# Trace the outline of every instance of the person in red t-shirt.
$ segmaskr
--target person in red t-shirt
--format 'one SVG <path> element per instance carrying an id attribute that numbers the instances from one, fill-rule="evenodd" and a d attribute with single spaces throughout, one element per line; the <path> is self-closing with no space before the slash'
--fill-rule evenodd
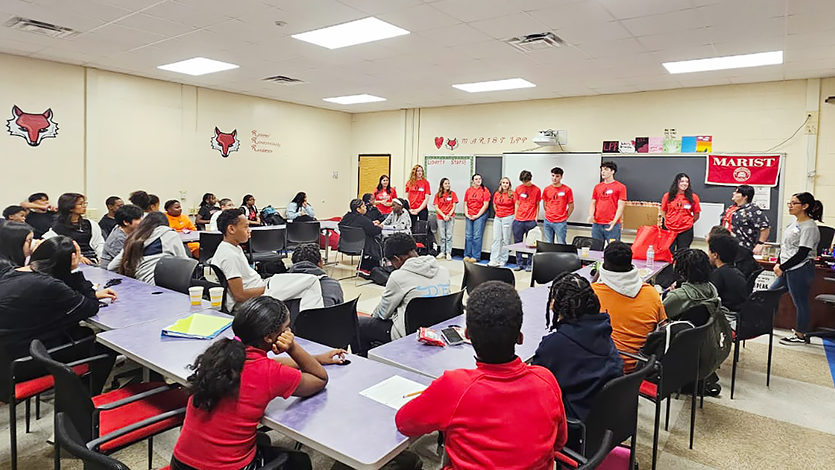
<path id="1" fill-rule="evenodd" d="M 405 188 L 408 198 L 410 214 L 413 228 L 416 227 L 417 220 L 428 221 L 428 213 L 427 206 L 431 192 L 431 188 L 429 183 L 425 178 L 425 173 L 424 168 L 420 165 L 415 165 L 411 171 L 410 176 Z"/>
<path id="2" fill-rule="evenodd" d="M 380 212 L 382 214 L 387 215 L 392 212 L 392 200 L 398 196 L 395 188 L 391 187 L 388 175 L 381 175 L 376 190 L 373 195 L 374 203 L 376 207 Z"/>
<path id="3" fill-rule="evenodd" d="M 191 392 L 182 429 L 174 449 L 171 464 L 171 470 L 189 470 L 208 468 L 215 470 L 256 469 L 286 453 L 289 457 L 286 468 L 299 469 L 311 469 L 310 458 L 304 453 L 257 445 L 257 430 L 266 407 L 276 397 L 288 398 L 292 395 L 302 397 L 314 395 L 324 388 L 329 376 L 322 365 L 343 363 L 346 351 L 337 348 L 313 357 L 294 341 L 287 307 L 280 301 L 266 295 L 247 300 L 237 310 L 232 326 L 235 339 L 224 338 L 214 343 L 195 360 L 194 372 L 187 380 Z M 266 356 L 270 350 L 277 355 L 285 352 L 289 355 L 271 359 Z"/>
<path id="4" fill-rule="evenodd" d="M 450 189 L 451 185 L 448 178 L 442 178 L 433 202 L 437 218 L 440 245 L 438 258 L 445 258 L 452 261 L 452 248 L 453 232 L 455 219 L 454 212 L 455 206 L 459 201 L 455 192 Z"/>
<path id="5" fill-rule="evenodd" d="M 475 173 L 471 179 L 471 186 L 465 193 L 465 238 L 464 261 L 474 263 L 481 259 L 481 254 L 483 235 L 487 219 L 489 204 L 491 197 L 489 190 L 482 183 L 482 175 Z"/>
<path id="6" fill-rule="evenodd" d="M 676 237 L 670 248 L 671 253 L 690 247 L 694 237 L 693 226 L 700 216 L 701 209 L 698 195 L 692 191 L 689 175 L 680 172 L 675 178 L 668 192 L 663 195 L 661 202 L 661 211 L 664 217 L 664 224 L 665 228 L 676 233 Z"/>
<path id="7" fill-rule="evenodd" d="M 512 230 L 515 243 L 523 242 L 528 232 L 537 226 L 537 218 L 541 196 L 541 190 L 531 182 L 532 178 L 532 173 L 527 170 L 523 170 L 520 174 L 520 181 L 523 183 L 515 188 L 516 208 L 516 214 L 512 226 Z M 516 271 L 524 269 L 531 272 L 530 254 L 526 253 L 521 253 L 517 251 L 516 255 L 517 261 Z"/>
<path id="8" fill-rule="evenodd" d="M 600 170 L 602 181 L 594 187 L 589 212 L 589 221 L 592 225 L 592 238 L 608 241 L 620 241 L 621 236 L 622 218 L 627 196 L 627 187 L 614 179 L 617 169 L 617 164 L 611 160 L 601 163 Z"/>
<path id="9" fill-rule="evenodd" d="M 574 209 L 574 204 L 573 191 L 569 186 L 562 184 L 562 179 L 564 172 L 562 168 L 558 167 L 553 167 L 551 171 L 552 184 L 545 188 L 542 195 L 542 201 L 545 211 L 545 219 L 543 222 L 543 231 L 544 241 L 554 243 L 556 234 L 556 242 L 562 244 L 566 244 L 567 225 L 567 221 Z"/>
<path id="10" fill-rule="evenodd" d="M 514 219 L 515 205 L 515 194 L 512 188 L 512 181 L 507 177 L 502 177 L 499 183 L 499 187 L 493 197 L 494 212 L 493 225 L 493 239 L 491 247 L 491 252 L 489 266 L 505 266 L 508 259 L 508 251 L 507 246 L 511 244 L 511 240 L 512 232 L 511 227 Z"/>
<path id="11" fill-rule="evenodd" d="M 522 344 L 521 326 L 523 317 L 522 303 L 514 287 L 499 281 L 488 281 L 474 289 L 467 303 L 465 336 L 470 339 L 476 354 L 476 369 L 448 370 L 397 412 L 395 420 L 399 431 L 408 436 L 417 436 L 437 431 L 442 431 L 449 463 L 443 470 L 480 470 L 487 469 L 520 470 L 553 470 L 555 453 L 563 448 L 567 439 L 567 425 L 561 390 L 553 374 L 543 367 L 527 365 L 515 353 L 515 344 Z"/>

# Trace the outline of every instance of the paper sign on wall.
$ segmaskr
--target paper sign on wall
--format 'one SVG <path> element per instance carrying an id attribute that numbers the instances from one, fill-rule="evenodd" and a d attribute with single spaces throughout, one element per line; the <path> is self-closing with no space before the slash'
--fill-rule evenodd
<path id="1" fill-rule="evenodd" d="M 759 207 L 763 210 L 770 210 L 770 188 L 766 186 L 754 186 L 755 193 L 752 199 L 752 203 Z"/>
<path id="2" fill-rule="evenodd" d="M 620 153 L 636 153 L 635 145 L 634 145 L 633 141 L 629 140 L 631 141 L 619 141 L 619 145 L 618 145 Z"/>

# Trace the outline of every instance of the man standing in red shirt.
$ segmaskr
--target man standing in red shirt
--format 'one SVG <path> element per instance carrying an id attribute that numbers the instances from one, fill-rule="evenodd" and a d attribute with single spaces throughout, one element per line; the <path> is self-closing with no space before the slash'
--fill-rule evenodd
<path id="1" fill-rule="evenodd" d="M 514 287 L 498 281 L 488 281 L 474 289 L 467 304 L 465 336 L 471 340 L 476 354 L 476 368 L 447 371 L 418 396 L 401 408 L 396 415 L 396 424 L 400 432 L 408 436 L 416 436 L 438 431 L 443 432 L 446 452 L 450 462 L 443 470 L 481 470 L 489 468 L 508 470 L 553 470 L 555 452 L 562 449 L 567 439 L 567 425 L 560 387 L 553 375 L 543 367 L 526 365 L 515 353 L 515 344 L 522 344 L 522 303 Z"/>
<path id="2" fill-rule="evenodd" d="M 606 241 L 620 241 L 621 235 L 621 223 L 627 195 L 627 189 L 625 185 L 614 179 L 617 169 L 617 164 L 611 160 L 602 163 L 600 168 L 602 181 L 594 187 L 589 213 L 589 220 L 592 224 L 592 237 Z"/>
<path id="3" fill-rule="evenodd" d="M 523 242 L 528 232 L 537 226 L 537 218 L 541 196 L 541 190 L 531 182 L 532 178 L 532 173 L 527 170 L 523 170 L 520 174 L 520 181 L 523 183 L 515 189 L 515 196 L 517 204 L 515 218 L 512 225 L 512 230 L 514 238 L 514 243 Z M 517 251 L 516 255 L 517 261 L 516 271 L 524 269 L 531 272 L 530 254 L 526 253 L 521 253 Z"/>
<path id="4" fill-rule="evenodd" d="M 566 244 L 567 221 L 574 209 L 574 203 L 573 192 L 571 188 L 561 182 L 564 172 L 562 168 L 558 167 L 553 167 L 551 171 L 552 184 L 543 190 L 542 200 L 545 211 L 545 219 L 543 223 L 544 241 L 553 243 L 556 235 L 556 243 Z"/>

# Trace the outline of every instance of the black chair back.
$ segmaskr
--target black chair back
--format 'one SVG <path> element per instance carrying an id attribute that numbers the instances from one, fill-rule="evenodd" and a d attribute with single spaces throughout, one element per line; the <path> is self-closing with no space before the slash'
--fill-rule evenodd
<path id="1" fill-rule="evenodd" d="M 288 309 L 291 323 L 291 328 L 295 328 L 295 322 L 298 317 L 300 313 L 300 305 L 301 299 L 298 298 L 294 299 L 283 300 L 283 302 Z"/>
<path id="2" fill-rule="evenodd" d="M 165 257 L 159 260 L 155 267 L 154 276 L 154 281 L 157 286 L 164 287 L 181 293 L 188 294 L 188 290 L 191 285 L 191 281 L 198 264 L 198 260 L 172 257 Z"/>
<path id="3" fill-rule="evenodd" d="M 488 266 L 465 262 L 464 265 L 465 270 L 462 282 L 462 290 L 466 289 L 467 294 L 471 293 L 473 289 L 482 283 L 493 280 L 505 282 L 515 287 L 515 278 L 513 273 L 510 269 L 506 268 Z"/>
<path id="4" fill-rule="evenodd" d="M 421 220 L 417 220 L 413 226 L 411 231 L 413 236 L 426 236 L 428 232 L 429 225 L 428 221 Z"/>
<path id="5" fill-rule="evenodd" d="M 320 229 L 320 224 L 318 221 L 300 222 L 296 221 L 286 225 L 286 238 L 288 242 L 295 245 L 307 243 L 319 243 Z"/>
<path id="6" fill-rule="evenodd" d="M 572 241 L 572 245 L 573 245 L 577 248 L 588 247 L 592 250 L 597 251 L 603 251 L 605 247 L 605 240 L 595 239 L 591 237 L 581 236 L 575 236 Z"/>
<path id="7" fill-rule="evenodd" d="M 357 305 L 359 297 L 352 300 L 329 307 L 307 310 L 300 312 L 294 323 L 293 331 L 297 336 L 334 348 L 342 348 L 347 349 L 349 345 L 353 354 L 362 354 L 360 337 L 357 314 Z"/>
<path id="8" fill-rule="evenodd" d="M 339 252 L 351 256 L 359 256 L 362 254 L 365 244 L 365 233 L 363 229 L 359 227 L 345 226 L 340 226 L 340 235 L 337 250 Z"/>
<path id="9" fill-rule="evenodd" d="M 746 340 L 755 338 L 762 335 L 771 333 L 773 330 L 773 323 L 781 297 L 788 291 L 784 287 L 776 290 L 768 290 L 753 292 L 740 309 L 737 315 L 737 319 L 736 330 L 737 340 Z"/>
<path id="10" fill-rule="evenodd" d="M 820 238 L 816 252 L 817 255 L 820 255 L 823 251 L 828 249 L 832 246 L 833 240 L 835 237 L 835 228 L 827 226 L 818 226 L 820 234 Z"/>
<path id="11" fill-rule="evenodd" d="M 463 298 L 464 290 L 443 296 L 415 298 L 408 303 L 405 313 L 405 326 L 407 335 L 415 332 L 421 327 L 429 327 L 450 319 L 455 317 L 463 313 Z"/>
<path id="12" fill-rule="evenodd" d="M 217 266 L 209 263 L 208 267 L 212 270 L 218 281 L 218 282 L 223 289 L 222 302 L 220 311 L 229 314 L 229 310 L 227 306 L 227 301 L 229 293 L 229 288 L 228 281 L 225 276 L 221 269 Z"/>
<path id="13" fill-rule="evenodd" d="M 596 453 L 583 464 L 579 466 L 576 470 L 594 470 L 605 460 L 609 453 L 614 447 L 613 442 L 614 442 L 613 437 L 614 433 L 610 430 L 606 430 L 604 434 L 602 442 Z"/>
<path id="14" fill-rule="evenodd" d="M 198 261 L 203 264 L 207 263 L 214 255 L 223 238 L 223 234 L 219 233 L 202 231 L 199 234 L 199 250 Z"/>
<path id="15" fill-rule="evenodd" d="M 561 244 L 545 242 L 537 239 L 536 251 L 537 253 L 544 252 L 551 252 L 572 253 L 577 254 L 577 247 L 572 244 Z"/>
<path id="16" fill-rule="evenodd" d="M 758 269 L 749 275 L 746 280 L 746 284 L 747 292 L 746 294 L 750 296 L 754 291 L 756 285 L 756 281 L 759 276 L 764 270 L 762 269 Z"/>
<path id="17" fill-rule="evenodd" d="M 672 338 L 669 348 L 660 361 L 663 369 L 658 387 L 658 392 L 660 399 L 664 399 L 676 392 L 686 385 L 694 382 L 697 375 L 701 349 L 705 342 L 708 329 L 713 326 L 714 319 L 710 316 L 706 323 L 702 326 L 681 331 Z"/>
<path id="18" fill-rule="evenodd" d="M 543 284 L 553 281 L 560 273 L 576 271 L 581 268 L 581 262 L 575 250 L 573 253 L 561 252 L 537 252 L 533 257 L 533 264 L 531 282 L 531 288 L 536 283 Z"/>
<path id="19" fill-rule="evenodd" d="M 251 231 L 251 237 L 249 243 L 249 248 L 251 253 L 274 253 L 282 251 L 286 248 L 286 229 L 260 229 Z"/>
<path id="20" fill-rule="evenodd" d="M 86 447 L 86 442 L 81 436 L 68 415 L 64 412 L 58 412 L 55 416 L 55 437 L 61 449 L 66 451 L 83 462 L 85 470 L 131 470 L 127 466 L 115 459 L 103 454 L 91 450 Z"/>
<path id="21" fill-rule="evenodd" d="M 696 327 L 704 326 L 708 321 L 710 317 L 710 312 L 704 304 L 698 304 L 685 311 L 679 316 L 678 320 L 687 321 L 691 323 Z"/>

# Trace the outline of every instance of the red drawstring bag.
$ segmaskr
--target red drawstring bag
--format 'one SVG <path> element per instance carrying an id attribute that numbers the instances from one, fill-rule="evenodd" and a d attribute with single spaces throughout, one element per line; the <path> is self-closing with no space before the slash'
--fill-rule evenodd
<path id="1" fill-rule="evenodd" d="M 672 262 L 672 255 L 670 248 L 677 235 L 676 233 L 669 230 L 665 230 L 657 226 L 643 226 L 638 229 L 636 237 L 632 245 L 633 258 L 636 259 L 646 260 L 646 253 L 649 246 L 652 245 L 654 250 L 654 260 L 661 261 Z"/>

